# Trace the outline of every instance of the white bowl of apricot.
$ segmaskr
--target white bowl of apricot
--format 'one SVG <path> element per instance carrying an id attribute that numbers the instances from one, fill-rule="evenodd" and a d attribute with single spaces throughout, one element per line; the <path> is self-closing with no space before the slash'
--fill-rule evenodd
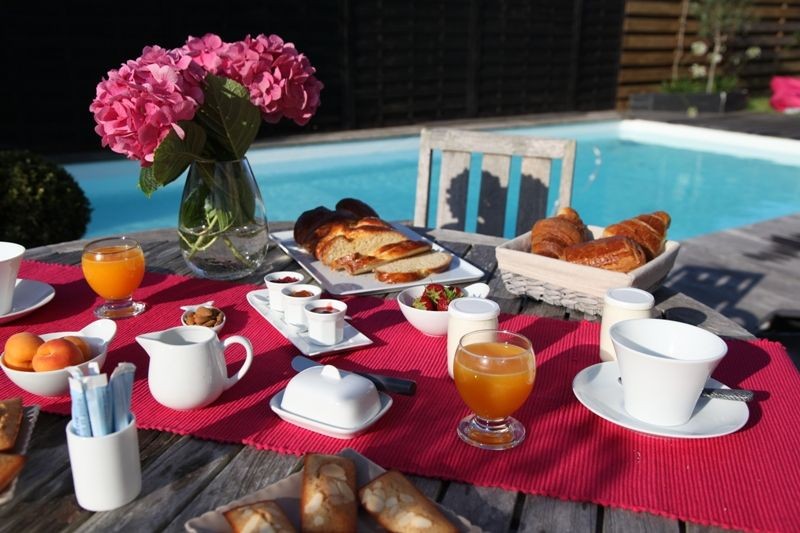
<path id="1" fill-rule="evenodd" d="M 116 331 L 116 324 L 110 320 L 98 320 L 80 331 L 48 333 L 39 335 L 28 332 L 17 333 L 6 339 L 3 352 L 0 356 L 0 366 L 10 380 L 25 391 L 42 396 L 53 397 L 67 395 L 69 388 L 67 366 L 76 366 L 84 369 L 92 362 L 96 362 L 102 370 L 106 358 L 109 344 Z"/>

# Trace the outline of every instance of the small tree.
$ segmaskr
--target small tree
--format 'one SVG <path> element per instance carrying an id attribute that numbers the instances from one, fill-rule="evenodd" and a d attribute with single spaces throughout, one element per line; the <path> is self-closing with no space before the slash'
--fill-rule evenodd
<path id="1" fill-rule="evenodd" d="M 714 91 L 718 67 L 722 63 L 728 44 L 735 36 L 739 32 L 747 28 L 753 17 L 751 6 L 751 0 L 700 0 L 693 5 L 693 12 L 698 19 L 700 36 L 711 41 L 710 51 L 708 55 L 709 66 L 707 71 L 706 94 Z"/>

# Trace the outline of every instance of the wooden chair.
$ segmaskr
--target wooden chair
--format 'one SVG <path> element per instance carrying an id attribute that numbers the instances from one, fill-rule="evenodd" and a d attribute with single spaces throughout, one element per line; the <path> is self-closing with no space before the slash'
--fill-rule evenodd
<path id="1" fill-rule="evenodd" d="M 421 227 L 427 226 L 430 203 L 431 174 L 433 151 L 439 149 L 442 153 L 435 222 L 435 227 L 464 230 L 467 207 L 467 195 L 471 158 L 472 153 L 483 153 L 480 191 L 477 214 L 477 233 L 503 236 L 509 184 L 511 156 L 522 157 L 520 184 L 520 197 L 515 226 L 515 236 L 529 231 L 534 221 L 546 216 L 551 164 L 554 159 L 562 159 L 558 206 L 570 206 L 576 144 L 574 140 L 561 140 L 448 129 L 423 129 L 421 133 L 414 224 Z"/>

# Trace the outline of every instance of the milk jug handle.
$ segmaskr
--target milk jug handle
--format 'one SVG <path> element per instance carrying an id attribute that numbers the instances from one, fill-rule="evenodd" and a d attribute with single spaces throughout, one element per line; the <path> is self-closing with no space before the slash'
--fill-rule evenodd
<path id="1" fill-rule="evenodd" d="M 246 358 L 241 367 L 235 375 L 228 377 L 224 386 L 225 391 L 239 381 L 248 371 L 253 361 L 253 352 L 251 343 L 247 338 L 240 336 L 232 336 L 225 339 L 223 343 L 223 353 L 230 344 L 239 344 L 244 347 L 246 354 Z"/>

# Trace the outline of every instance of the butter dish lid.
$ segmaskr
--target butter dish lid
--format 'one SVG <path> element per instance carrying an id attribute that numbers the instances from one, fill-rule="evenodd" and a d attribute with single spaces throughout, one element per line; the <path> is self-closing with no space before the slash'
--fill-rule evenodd
<path id="1" fill-rule="evenodd" d="M 356 374 L 341 372 L 331 364 L 309 368 L 299 373 L 289 381 L 282 398 L 280 407 L 284 410 L 306 418 L 341 428 L 354 428 L 375 417 L 381 409 L 381 403 L 377 390 L 372 382 L 365 378 Z"/>

